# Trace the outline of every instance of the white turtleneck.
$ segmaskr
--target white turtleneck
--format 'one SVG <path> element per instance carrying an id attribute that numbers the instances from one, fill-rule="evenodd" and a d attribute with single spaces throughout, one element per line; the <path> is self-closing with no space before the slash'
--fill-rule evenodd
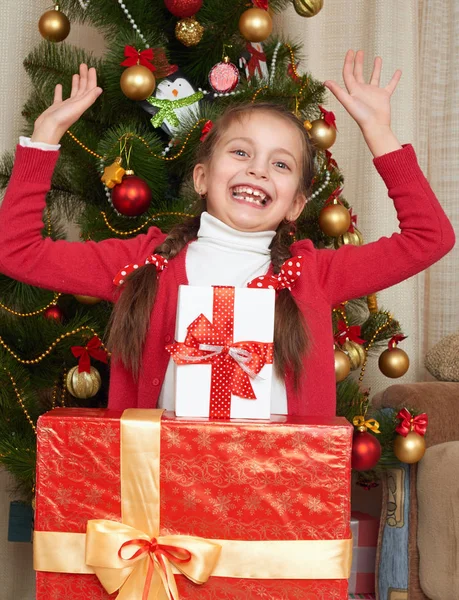
<path id="1" fill-rule="evenodd" d="M 196 241 L 189 244 L 186 257 L 186 269 L 189 285 L 196 286 L 227 285 L 238 287 L 245 287 L 249 281 L 258 276 L 266 274 L 271 262 L 269 247 L 276 231 L 252 232 L 241 232 L 230 227 L 218 219 L 205 212 L 201 215 L 201 222 Z M 170 359 L 160 395 L 158 405 L 169 410 L 174 410 L 173 400 L 174 396 L 174 362 Z M 287 402 L 285 384 L 273 373 L 271 412 L 275 414 L 287 414 Z"/>

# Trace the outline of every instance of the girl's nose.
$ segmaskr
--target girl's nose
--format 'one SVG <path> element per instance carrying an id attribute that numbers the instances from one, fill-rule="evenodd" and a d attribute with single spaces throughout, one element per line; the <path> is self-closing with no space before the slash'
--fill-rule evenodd
<path id="1" fill-rule="evenodd" d="M 256 163 L 257 164 L 253 163 L 248 166 L 247 173 L 252 176 L 256 178 L 264 179 L 268 179 L 268 175 L 267 170 L 262 164 Z"/>

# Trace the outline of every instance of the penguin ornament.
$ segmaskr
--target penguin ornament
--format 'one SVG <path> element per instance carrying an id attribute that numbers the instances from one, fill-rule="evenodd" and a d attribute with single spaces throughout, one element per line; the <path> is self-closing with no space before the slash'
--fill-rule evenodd
<path id="1" fill-rule="evenodd" d="M 140 103 L 142 107 L 147 112 L 152 115 L 151 123 L 154 128 L 161 127 L 171 138 L 177 132 L 185 120 L 195 117 L 197 118 L 197 111 L 199 106 L 199 102 L 203 97 L 203 92 L 195 90 L 191 84 L 184 76 L 182 72 L 176 71 L 175 73 L 164 79 L 158 84 L 153 95 Z"/>

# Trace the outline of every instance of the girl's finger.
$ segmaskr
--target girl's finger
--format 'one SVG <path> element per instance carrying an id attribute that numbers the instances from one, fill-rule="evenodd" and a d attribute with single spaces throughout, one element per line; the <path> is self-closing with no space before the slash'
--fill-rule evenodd
<path id="1" fill-rule="evenodd" d="M 359 83 L 365 83 L 363 75 L 363 67 L 364 53 L 362 50 L 358 50 L 355 56 L 354 67 L 353 73 L 355 80 Z"/>
<path id="2" fill-rule="evenodd" d="M 328 80 L 324 82 L 325 87 L 327 87 L 344 107 L 346 107 L 349 98 L 349 94 L 339 86 L 336 82 L 331 80 Z"/>
<path id="3" fill-rule="evenodd" d="M 354 52 L 353 50 L 349 50 L 346 54 L 343 70 L 343 79 L 347 89 L 349 93 L 350 93 L 356 82 L 354 76 L 353 72 Z"/>
<path id="4" fill-rule="evenodd" d="M 389 95 L 392 95 L 401 77 L 402 73 L 400 69 L 397 69 L 392 78 L 388 84 L 385 88 L 389 93 Z"/>
<path id="5" fill-rule="evenodd" d="M 97 85 L 97 78 L 96 69 L 92 67 L 92 68 L 89 69 L 88 73 L 88 77 L 87 90 L 91 90 L 98 86 Z"/>
<path id="6" fill-rule="evenodd" d="M 379 86 L 380 82 L 380 78 L 382 65 L 382 61 L 381 57 L 376 57 L 374 61 L 374 66 L 372 74 L 370 80 L 370 85 Z"/>
<path id="7" fill-rule="evenodd" d="M 88 69 L 86 64 L 82 63 L 80 67 L 79 88 L 78 89 L 77 95 L 80 95 L 84 94 L 86 90 L 88 73 Z"/>
<path id="8" fill-rule="evenodd" d="M 76 96 L 78 92 L 79 84 L 79 76 L 78 74 L 74 74 L 72 77 L 72 83 L 70 97 L 72 98 Z"/>
<path id="9" fill-rule="evenodd" d="M 62 102 L 62 86 L 61 84 L 57 84 L 55 87 L 54 92 L 54 96 L 53 103 L 57 103 Z"/>

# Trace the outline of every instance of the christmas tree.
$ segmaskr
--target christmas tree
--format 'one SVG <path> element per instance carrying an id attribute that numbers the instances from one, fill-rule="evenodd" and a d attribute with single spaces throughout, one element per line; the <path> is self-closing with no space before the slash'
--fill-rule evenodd
<path id="1" fill-rule="evenodd" d="M 105 92 L 61 140 L 61 154 L 47 198 L 43 235 L 59 240 L 64 236 L 60 222 L 77 222 L 82 241 L 132 237 L 155 225 L 166 231 L 193 212 L 197 198 L 189 179 L 195 151 L 218 115 L 231 103 L 266 101 L 283 104 L 303 121 L 318 150 L 312 196 L 291 235 L 293 240 L 309 237 L 319 249 L 364 243 L 351 208 L 341 193 L 344 178 L 329 149 L 337 136 L 333 113 L 326 110 L 326 88 L 301 68 L 301 47 L 272 33 L 272 16 L 286 9 L 291 0 L 254 1 L 252 6 L 241 0 L 225 3 L 219 0 L 120 0 L 115 6 L 111 0 L 69 0 L 41 17 L 39 27 L 44 40 L 25 58 L 24 65 L 34 88 L 23 108 L 24 135 L 31 135 L 35 119 L 51 104 L 56 83 L 63 84 L 63 97 L 69 96 L 72 76 L 83 62 L 97 69 L 99 84 Z M 112 305 L 95 298 L 63 295 L 53 291 L 34 288 L 0 275 L 0 461 L 15 477 L 22 494 L 29 499 L 33 495 L 35 460 L 35 424 L 39 415 L 56 406 L 106 406 L 109 374 L 103 340 Z M 347 302 L 333 309 L 336 353 L 338 413 L 352 421 L 361 415 L 369 418 L 369 395 L 362 382 L 369 352 L 380 352 L 389 340 L 400 341 L 400 325 L 388 311 L 379 310 L 374 296 Z M 85 50 L 65 43 L 71 22 L 88 22 L 104 33 L 107 51 L 101 60 Z M 395 419 L 380 415 L 384 456 L 390 461 Z M 0 184 L 6 188 L 13 167 L 14 153 L 4 154 L 0 166 Z M 294 2 L 300 17 L 313 17 L 323 4 Z"/>

